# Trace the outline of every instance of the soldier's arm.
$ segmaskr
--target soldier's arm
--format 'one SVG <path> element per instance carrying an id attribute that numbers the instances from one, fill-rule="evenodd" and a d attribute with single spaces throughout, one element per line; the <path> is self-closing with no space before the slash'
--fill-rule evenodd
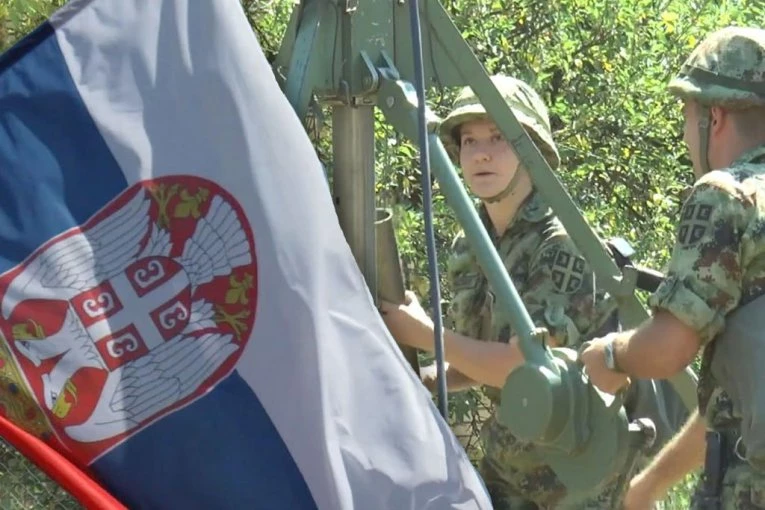
<path id="1" fill-rule="evenodd" d="M 501 388 L 511 370 L 523 363 L 523 357 L 515 340 L 508 343 L 488 342 L 469 337 L 445 328 L 443 333 L 445 361 L 469 378 L 480 384 Z M 393 337 L 400 343 L 429 352 L 434 352 L 433 340 L 434 332 L 433 322 L 417 301 L 413 293 L 407 291 L 407 303 L 398 305 L 381 301 L 380 306 L 384 320 Z"/>
<path id="2" fill-rule="evenodd" d="M 683 207 L 675 245 L 671 257 L 667 278 L 651 298 L 650 303 L 655 311 L 655 316 L 635 331 L 619 335 L 615 342 L 615 352 L 618 366 L 630 375 L 645 378 L 668 378 L 680 371 L 692 361 L 700 346 L 714 338 L 724 327 L 726 314 L 738 305 L 741 297 L 742 266 L 741 247 L 753 205 L 752 201 L 733 183 L 726 181 L 726 174 L 718 175 L 707 174 L 696 186 Z"/>
<path id="3" fill-rule="evenodd" d="M 467 377 L 482 384 L 498 388 L 502 388 L 509 373 L 524 362 L 523 356 L 518 346 L 516 336 L 509 343 L 487 342 L 470 338 L 452 331 L 445 331 L 444 338 L 446 356 L 450 363 Z"/>
<path id="4" fill-rule="evenodd" d="M 447 266 L 448 279 L 453 287 L 454 294 L 444 321 L 444 329 L 448 336 L 453 332 L 465 340 L 472 342 L 480 342 L 480 332 L 485 325 L 482 315 L 485 301 L 485 289 L 478 288 L 477 283 L 478 274 L 472 258 L 470 246 L 465 239 L 464 234 L 460 232 L 455 239 L 451 248 L 452 253 Z M 446 365 L 447 387 L 448 391 L 461 391 L 482 384 L 482 379 L 468 376 L 454 365 L 449 363 L 453 352 L 448 352 Z M 435 392 L 437 388 L 436 364 L 421 368 L 420 376 L 423 383 L 431 392 Z M 421 333 L 427 336 L 427 340 L 430 344 L 427 350 L 432 351 L 433 333 L 431 328 L 424 328 Z M 385 322 L 392 323 L 396 320 L 388 317 Z M 401 327 L 393 335 L 401 334 Z M 423 321 L 429 325 L 429 321 Z"/>
<path id="5" fill-rule="evenodd" d="M 706 447 L 705 434 L 706 429 L 704 420 L 696 410 L 690 417 L 682 429 L 654 458 L 648 466 L 631 481 L 629 490 L 625 499 L 625 510 L 646 508 L 651 504 L 663 499 L 670 488 L 681 481 L 686 475 L 702 466 L 704 461 Z"/>
<path id="6" fill-rule="evenodd" d="M 451 392 L 465 390 L 478 385 L 478 383 L 461 372 L 460 372 L 446 363 L 447 390 Z M 421 368 L 420 373 L 421 380 L 428 390 L 434 393 L 437 389 L 437 368 L 435 363 Z"/>
<path id="7" fill-rule="evenodd" d="M 701 339 L 696 330 L 688 325 L 671 312 L 658 309 L 652 318 L 636 330 L 626 332 L 618 336 L 614 343 L 615 357 L 620 370 L 634 377 L 641 378 L 666 379 L 681 371 L 692 362 L 701 345 Z"/>

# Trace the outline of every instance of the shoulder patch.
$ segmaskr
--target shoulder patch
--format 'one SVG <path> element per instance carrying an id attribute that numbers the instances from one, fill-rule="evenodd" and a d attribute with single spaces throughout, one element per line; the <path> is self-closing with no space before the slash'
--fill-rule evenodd
<path id="1" fill-rule="evenodd" d="M 584 281 L 586 262 L 584 258 L 569 251 L 563 248 L 559 245 L 552 245 L 544 250 L 540 256 L 539 263 L 549 267 L 553 284 L 556 289 L 559 293 L 569 294 L 578 291 L 581 287 Z"/>
<path id="2" fill-rule="evenodd" d="M 712 227 L 711 220 L 714 207 L 710 204 L 698 203 L 694 204 L 692 203 L 685 206 L 679 227 L 677 241 L 681 246 L 686 247 L 692 246 L 702 239 L 708 230 Z"/>

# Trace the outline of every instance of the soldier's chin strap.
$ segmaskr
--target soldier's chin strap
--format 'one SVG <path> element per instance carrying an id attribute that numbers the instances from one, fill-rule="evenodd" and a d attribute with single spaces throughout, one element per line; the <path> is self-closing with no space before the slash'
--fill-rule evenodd
<path id="1" fill-rule="evenodd" d="M 506 187 L 500 192 L 492 197 L 486 198 L 481 197 L 481 200 L 485 203 L 495 203 L 500 201 L 508 196 L 517 188 L 523 169 L 519 163 L 516 170 L 514 175 Z"/>
<path id="2" fill-rule="evenodd" d="M 709 130 L 712 118 L 710 107 L 702 104 L 698 104 L 700 120 L 698 121 L 699 139 L 699 150 L 700 156 L 699 163 L 701 166 L 702 175 L 711 171 L 708 156 L 710 129 Z"/>

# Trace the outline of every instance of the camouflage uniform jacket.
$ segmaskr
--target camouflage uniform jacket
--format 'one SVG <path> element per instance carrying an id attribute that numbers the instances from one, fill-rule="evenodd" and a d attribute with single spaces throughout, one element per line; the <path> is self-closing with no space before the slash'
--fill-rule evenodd
<path id="1" fill-rule="evenodd" d="M 707 173 L 696 182 L 681 211 L 681 218 L 665 282 L 659 287 L 648 303 L 654 308 L 667 310 L 684 323 L 697 331 L 704 347 L 698 385 L 699 410 L 704 416 L 709 429 L 724 432 L 738 429 L 740 417 L 735 411 L 730 400 L 712 374 L 710 369 L 715 347 L 714 340 L 723 330 L 729 313 L 765 294 L 765 144 L 743 155 L 728 168 Z M 757 484 L 761 507 L 765 507 L 765 485 L 765 473 Z M 748 469 L 743 464 L 729 471 L 729 476 L 739 476 Z"/>
<path id="2" fill-rule="evenodd" d="M 594 290 L 594 278 L 591 269 L 550 209 L 535 192 L 519 208 L 514 220 L 501 236 L 497 236 L 483 206 L 479 214 L 497 249 L 534 323 L 546 327 L 562 346 L 576 347 L 589 338 L 611 318 L 616 308 L 616 301 Z M 448 317 L 454 330 L 469 337 L 486 341 L 507 342 L 514 334 L 506 313 L 497 306 L 488 282 L 464 236 L 460 234 L 454 242 L 448 273 L 453 286 L 453 299 Z M 519 442 L 492 415 L 481 430 L 487 456 L 504 471 L 511 470 L 519 493 L 535 501 L 561 497 L 563 489 L 550 469 L 541 463 L 534 453 L 532 445 Z M 494 403 L 498 404 L 500 390 L 487 387 L 487 393 Z"/>

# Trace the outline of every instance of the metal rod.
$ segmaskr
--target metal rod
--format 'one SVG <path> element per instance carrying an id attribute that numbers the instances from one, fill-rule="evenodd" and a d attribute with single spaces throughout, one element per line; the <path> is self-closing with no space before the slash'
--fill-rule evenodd
<path id="1" fill-rule="evenodd" d="M 358 265 L 373 296 L 377 295 L 375 224 L 376 215 L 374 189 L 375 180 L 374 171 L 374 119 L 372 106 L 338 106 L 333 109 L 333 189 L 339 222 Z"/>
<path id="2" fill-rule="evenodd" d="M 447 398 L 448 394 L 445 367 L 445 358 L 443 336 L 443 326 L 441 308 L 440 282 L 433 224 L 432 201 L 432 191 L 430 173 L 430 160 L 427 128 L 424 74 L 422 56 L 422 44 L 418 0 L 410 0 L 409 5 L 415 76 L 415 85 L 418 101 L 417 114 L 422 194 L 426 241 L 430 282 L 430 298 L 434 328 L 434 338 L 437 374 L 438 400 L 438 407 L 443 417 L 447 418 L 448 408 Z"/>

